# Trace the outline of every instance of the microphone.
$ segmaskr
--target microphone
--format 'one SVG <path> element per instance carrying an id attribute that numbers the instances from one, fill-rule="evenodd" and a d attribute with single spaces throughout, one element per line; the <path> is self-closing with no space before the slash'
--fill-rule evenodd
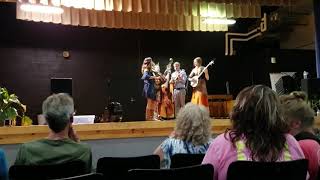
<path id="1" fill-rule="evenodd" d="M 230 93 L 229 85 L 229 81 L 226 81 L 226 87 L 227 95 L 231 94 Z"/>
<path id="2" fill-rule="evenodd" d="M 107 79 L 107 87 L 109 88 L 111 85 L 111 78 L 109 76 Z"/>
<path id="3" fill-rule="evenodd" d="M 173 58 L 169 58 L 169 61 L 173 61 Z"/>

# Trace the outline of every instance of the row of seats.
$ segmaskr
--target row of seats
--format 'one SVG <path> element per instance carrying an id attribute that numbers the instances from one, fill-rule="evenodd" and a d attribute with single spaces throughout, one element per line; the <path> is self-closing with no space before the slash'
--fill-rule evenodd
<path id="1" fill-rule="evenodd" d="M 84 179 L 93 180 L 105 179 L 109 180 L 122 179 L 137 179 L 141 180 L 148 179 L 156 180 L 157 179 L 161 180 L 192 179 L 211 180 L 213 179 L 214 169 L 212 165 L 208 164 L 204 165 L 200 165 L 203 157 L 203 155 L 195 154 L 177 154 L 172 157 L 172 169 L 160 169 L 160 160 L 159 156 L 155 155 L 136 157 L 119 158 L 113 157 L 105 157 L 98 160 L 96 173 L 88 174 L 83 174 L 85 171 L 85 164 L 80 161 L 75 161 L 62 164 L 39 166 L 27 166 L 15 165 L 10 167 L 9 172 L 10 179 L 17 180 L 26 180 L 24 179 L 41 180 L 54 179 L 58 180 L 76 179 L 80 180 Z M 234 162 L 229 166 L 227 180 L 261 180 L 280 179 L 301 180 L 305 180 L 307 175 L 308 161 L 304 159 L 302 160 L 284 162 L 262 162 L 240 161 Z"/>

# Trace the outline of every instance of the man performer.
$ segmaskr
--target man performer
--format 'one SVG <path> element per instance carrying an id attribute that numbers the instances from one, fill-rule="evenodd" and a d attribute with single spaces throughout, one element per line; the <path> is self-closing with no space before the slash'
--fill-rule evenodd
<path id="1" fill-rule="evenodd" d="M 180 109 L 185 105 L 186 87 L 187 76 L 185 70 L 181 69 L 180 68 L 180 64 L 179 62 L 175 62 L 173 66 L 174 66 L 174 68 L 175 72 L 172 73 L 170 83 L 174 84 L 173 85 L 173 99 L 175 107 L 175 117 L 176 117 Z"/>

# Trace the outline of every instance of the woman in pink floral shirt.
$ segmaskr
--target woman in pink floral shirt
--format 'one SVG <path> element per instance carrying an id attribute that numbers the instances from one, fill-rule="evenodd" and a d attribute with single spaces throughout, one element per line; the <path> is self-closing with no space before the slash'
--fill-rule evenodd
<path id="1" fill-rule="evenodd" d="M 203 161 L 203 164 L 212 164 L 214 167 L 214 180 L 225 180 L 227 177 L 227 171 L 230 164 L 235 161 L 242 160 L 267 162 L 286 161 L 300 159 L 304 159 L 303 153 L 298 143 L 293 136 L 287 134 L 288 130 L 287 124 L 282 117 L 279 99 L 275 92 L 268 87 L 261 85 L 248 87 L 241 91 L 237 97 L 231 116 L 232 128 L 224 134 L 222 134 L 213 140 L 207 152 Z"/>

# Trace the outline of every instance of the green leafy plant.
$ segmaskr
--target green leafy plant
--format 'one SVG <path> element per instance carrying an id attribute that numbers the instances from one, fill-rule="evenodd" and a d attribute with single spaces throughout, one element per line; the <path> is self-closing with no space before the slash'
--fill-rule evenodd
<path id="1" fill-rule="evenodd" d="M 26 110 L 25 106 L 19 101 L 18 97 L 14 94 L 10 94 L 6 88 L 1 88 L 0 86 L 0 123 L 2 124 L 4 120 L 12 120 L 16 118 L 17 116 L 23 118 Z"/>

